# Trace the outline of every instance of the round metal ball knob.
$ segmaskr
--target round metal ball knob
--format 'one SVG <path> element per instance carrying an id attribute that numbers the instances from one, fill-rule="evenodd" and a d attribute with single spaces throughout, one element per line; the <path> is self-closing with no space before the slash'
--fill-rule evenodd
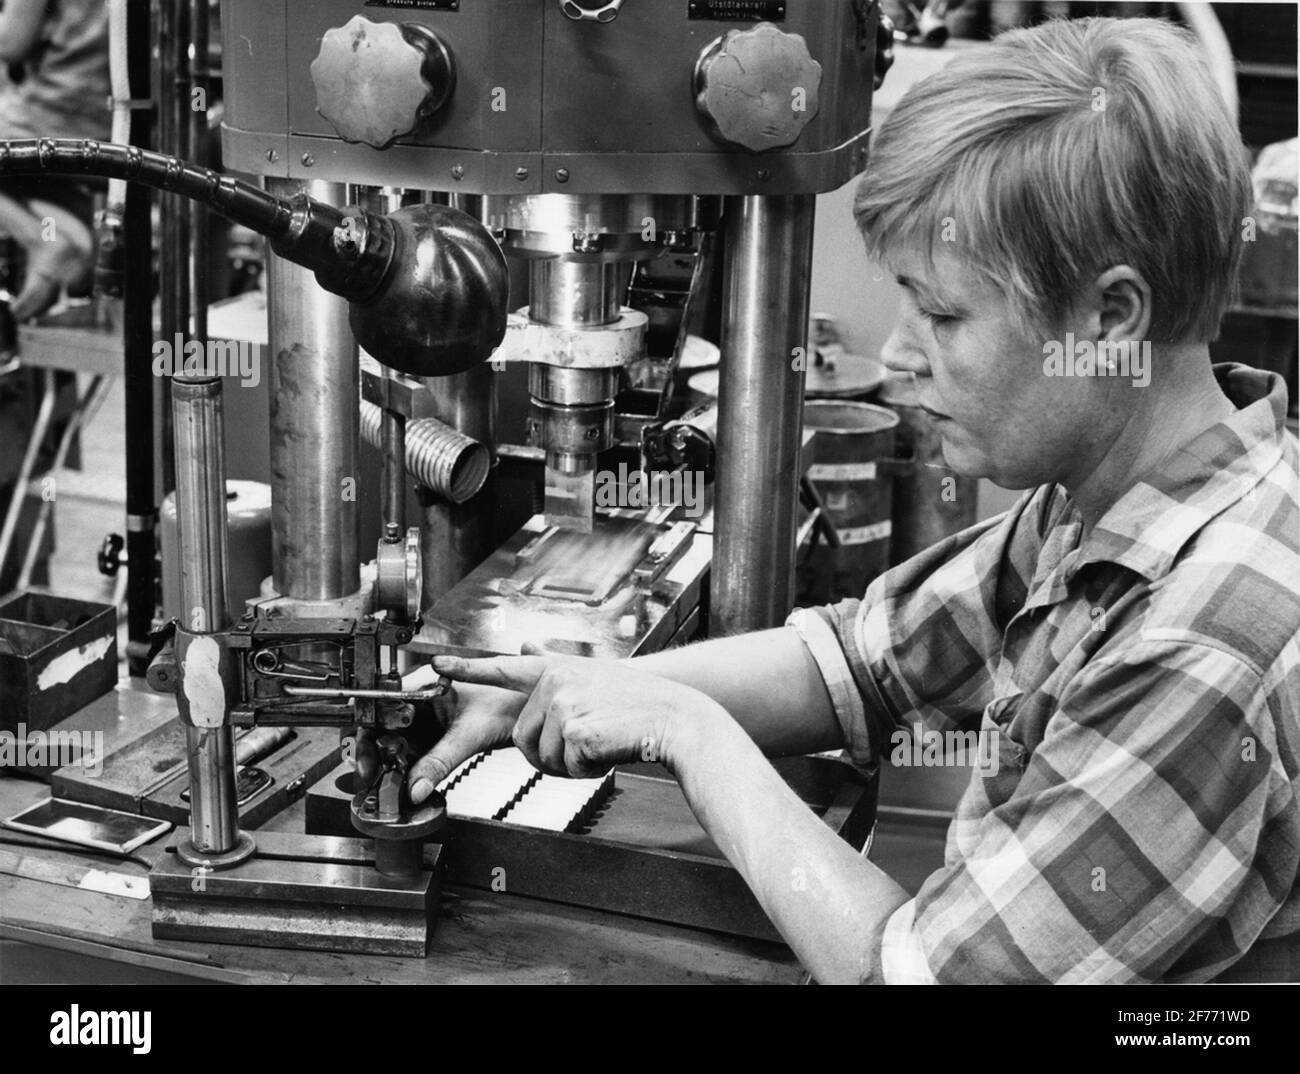
<path id="1" fill-rule="evenodd" d="M 343 26 L 328 30 L 322 37 L 319 54 L 309 67 L 317 95 L 317 109 L 345 141 L 364 143 L 381 150 L 399 138 L 412 134 L 423 120 L 437 110 L 450 96 L 456 78 L 451 52 L 432 30 L 418 24 L 375 22 L 357 14 Z"/>
<path id="2" fill-rule="evenodd" d="M 757 152 L 792 145 L 818 110 L 822 66 L 811 57 L 803 36 L 784 32 L 771 23 L 760 23 L 750 29 L 729 31 L 705 48 L 697 62 L 695 76 L 696 106 L 709 123 L 716 138 Z"/>
<path id="3" fill-rule="evenodd" d="M 422 204 L 403 208 L 387 216 L 392 228 L 393 254 L 379 290 L 372 299 L 351 303 L 348 321 L 359 344 L 380 362 L 413 376 L 438 377 L 466 371 L 487 360 L 504 339 L 510 278 L 504 256 L 491 234 L 478 220 L 449 206 Z"/>

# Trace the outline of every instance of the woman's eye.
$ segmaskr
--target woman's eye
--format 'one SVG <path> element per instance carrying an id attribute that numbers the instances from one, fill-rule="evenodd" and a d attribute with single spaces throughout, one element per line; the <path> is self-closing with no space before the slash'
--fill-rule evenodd
<path id="1" fill-rule="evenodd" d="M 928 321 L 933 325 L 937 326 L 950 323 L 958 319 L 953 315 L 939 313 L 918 307 L 918 312 Z"/>

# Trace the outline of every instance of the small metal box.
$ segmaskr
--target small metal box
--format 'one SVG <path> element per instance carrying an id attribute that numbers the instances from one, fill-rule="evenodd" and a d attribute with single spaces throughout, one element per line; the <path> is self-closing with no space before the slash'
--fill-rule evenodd
<path id="1" fill-rule="evenodd" d="M 22 593 L 0 605 L 0 731 L 16 732 L 21 724 L 28 732 L 49 728 L 115 687 L 117 680 L 116 610 L 109 605 L 37 593 Z"/>

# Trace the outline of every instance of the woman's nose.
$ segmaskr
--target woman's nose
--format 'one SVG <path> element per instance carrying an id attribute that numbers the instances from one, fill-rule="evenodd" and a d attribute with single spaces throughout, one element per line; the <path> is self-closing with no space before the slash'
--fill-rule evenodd
<path id="1" fill-rule="evenodd" d="M 929 363 L 922 351 L 911 342 L 900 318 L 896 324 L 881 349 L 881 357 L 887 368 L 892 372 L 929 375 Z"/>

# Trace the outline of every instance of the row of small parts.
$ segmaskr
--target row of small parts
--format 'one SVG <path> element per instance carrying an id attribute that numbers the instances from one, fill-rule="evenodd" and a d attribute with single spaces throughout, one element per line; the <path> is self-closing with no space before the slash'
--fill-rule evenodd
<path id="1" fill-rule="evenodd" d="M 609 796 L 614 788 L 614 773 L 612 769 L 602 777 L 594 779 L 572 779 L 549 776 L 544 776 L 529 787 L 521 799 L 503 817 L 507 823 L 560 832 L 575 832 L 586 826 L 595 812 Z"/>
<path id="2" fill-rule="evenodd" d="M 446 796 L 448 812 L 452 817 L 489 818 L 546 830 L 571 832 L 582 829 L 614 789 L 614 771 L 595 779 L 571 779 L 541 775 L 515 747 L 509 747 L 475 755 L 457 767 L 437 787 Z"/>
<path id="3" fill-rule="evenodd" d="M 540 779 L 541 775 L 515 747 L 478 754 L 453 770 L 437 788 L 446 796 L 448 814 L 453 817 L 481 819 L 502 819 L 528 789 Z"/>

